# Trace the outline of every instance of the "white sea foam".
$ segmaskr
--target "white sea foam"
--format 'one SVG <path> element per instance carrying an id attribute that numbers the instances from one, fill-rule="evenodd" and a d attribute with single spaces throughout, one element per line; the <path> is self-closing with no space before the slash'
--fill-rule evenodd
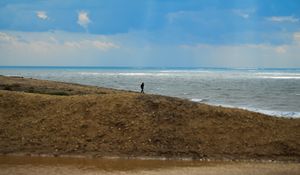
<path id="1" fill-rule="evenodd" d="M 169 76 L 172 74 L 166 73 L 149 72 L 81 72 L 78 74 L 86 76 L 97 76 L 101 75 L 112 76 Z"/>
<path id="2" fill-rule="evenodd" d="M 259 72 L 254 74 L 259 75 L 267 75 L 276 76 L 280 75 L 293 76 L 300 76 L 300 73 L 295 73 L 281 72 Z"/>
<path id="3" fill-rule="evenodd" d="M 84 75 L 93 75 L 93 76 L 97 75 L 101 75 L 101 73 L 97 72 L 80 72 L 77 74 Z"/>
<path id="4" fill-rule="evenodd" d="M 300 77 L 286 76 L 263 76 L 260 78 L 271 79 L 300 79 Z"/>
<path id="5" fill-rule="evenodd" d="M 275 111 L 265 110 L 261 110 L 258 109 L 254 111 L 257 112 L 273 116 L 281 117 L 296 118 L 300 118 L 300 112 L 295 112 L 279 111 Z"/>
<path id="6" fill-rule="evenodd" d="M 195 98 L 191 98 L 193 99 L 190 99 L 190 101 L 197 102 L 208 102 L 210 100 L 205 98 L 206 99 Z"/>
<path id="7" fill-rule="evenodd" d="M 252 108 L 243 108 L 241 109 L 245 109 L 247 110 L 261 113 L 273 116 L 281 117 L 296 118 L 300 118 L 300 112 L 283 111 L 277 111 L 267 110 Z"/>
<path id="8" fill-rule="evenodd" d="M 191 98 L 191 101 L 196 102 L 202 102 L 204 100 L 202 99 L 193 98 L 192 100 Z"/>
<path id="9" fill-rule="evenodd" d="M 137 72 L 139 73 L 117 73 L 117 75 L 130 76 L 143 76 L 152 75 L 149 73 L 143 73 Z"/>
<path id="10" fill-rule="evenodd" d="M 158 72 L 167 73 L 209 73 L 213 71 L 196 70 L 162 70 Z"/>
<path id="11" fill-rule="evenodd" d="M 255 74 L 258 78 L 271 79 L 300 79 L 300 73 L 295 73 L 279 72 L 258 72 L 260 73 L 255 73 Z"/>

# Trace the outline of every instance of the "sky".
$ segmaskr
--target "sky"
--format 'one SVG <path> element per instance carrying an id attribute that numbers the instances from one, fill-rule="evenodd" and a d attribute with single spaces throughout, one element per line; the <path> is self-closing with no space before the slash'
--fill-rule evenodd
<path id="1" fill-rule="evenodd" d="M 127 66 L 150 67 L 236 67 L 251 68 L 255 67 L 284 68 L 300 68 L 300 0 L 294 0 L 171 0 L 59 0 L 0 0 L 0 66 Z"/>

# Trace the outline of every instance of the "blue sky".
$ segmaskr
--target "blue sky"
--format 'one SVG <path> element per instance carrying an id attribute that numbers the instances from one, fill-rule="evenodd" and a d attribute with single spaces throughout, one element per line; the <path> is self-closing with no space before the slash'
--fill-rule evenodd
<path id="1" fill-rule="evenodd" d="M 64 0 L 0 0 L 0 65 L 61 66 L 138 66 L 181 67 L 265 67 L 300 67 L 300 0 L 294 0 L 225 0 L 156 0 L 126 0 Z"/>

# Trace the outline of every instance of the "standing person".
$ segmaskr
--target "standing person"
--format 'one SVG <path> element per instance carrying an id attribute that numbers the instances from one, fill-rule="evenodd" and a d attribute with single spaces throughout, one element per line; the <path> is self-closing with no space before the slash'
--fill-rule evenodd
<path id="1" fill-rule="evenodd" d="M 140 84 L 141 89 L 141 93 L 144 93 L 144 82 L 142 82 L 141 86 Z"/>

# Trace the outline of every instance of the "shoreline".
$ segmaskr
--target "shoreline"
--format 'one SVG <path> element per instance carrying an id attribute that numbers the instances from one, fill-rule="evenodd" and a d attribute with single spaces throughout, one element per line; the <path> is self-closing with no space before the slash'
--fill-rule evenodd
<path id="1" fill-rule="evenodd" d="M 267 110 L 253 108 L 243 107 L 239 107 L 223 104 L 215 104 L 211 103 L 199 102 L 205 104 L 218 107 L 218 106 L 226 108 L 238 109 L 245 110 L 252 112 L 260 113 L 261 114 L 268 115 L 274 117 L 280 118 L 295 119 L 299 119 L 300 117 L 300 112 L 289 111 L 285 111 Z M 288 115 L 291 113 L 292 113 L 292 115 Z M 297 115 L 294 115 L 295 114 Z"/>
<path id="2" fill-rule="evenodd" d="M 249 107 L 237 106 L 229 105 L 225 104 L 221 104 L 206 102 L 206 100 L 194 98 L 188 98 L 182 97 L 170 96 L 158 94 L 152 94 L 146 93 L 149 95 L 155 95 L 168 97 L 175 98 L 179 98 L 183 100 L 188 100 L 192 102 L 205 104 L 217 107 L 221 107 L 235 109 L 248 110 L 246 111 L 254 112 L 279 118 L 285 118 L 290 119 L 288 118 L 294 119 L 292 118 L 299 119 L 300 117 L 300 112 L 292 111 L 286 111 L 270 110 L 254 108 Z M 106 89 L 114 91 L 121 91 L 128 92 L 139 93 L 139 91 L 128 90 L 124 89 L 118 89 L 106 87 L 96 86 L 95 85 L 81 84 L 72 82 L 68 82 L 53 80 L 41 79 L 37 79 L 29 77 L 17 76 L 0 75 L 0 76 L 16 78 L 20 78 L 36 80 L 47 81 L 59 83 L 68 84 L 72 84 L 81 86 L 92 87 L 96 87 L 104 89 Z"/>

